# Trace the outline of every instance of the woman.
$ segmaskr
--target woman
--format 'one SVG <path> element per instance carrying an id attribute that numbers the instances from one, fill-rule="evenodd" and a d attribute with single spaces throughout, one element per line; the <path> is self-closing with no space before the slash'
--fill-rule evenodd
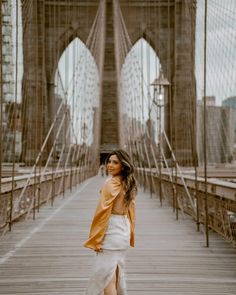
<path id="1" fill-rule="evenodd" d="M 104 184 L 101 190 L 101 194 L 91 226 L 89 238 L 83 246 L 93 249 L 97 252 L 95 263 L 92 274 L 86 294 L 89 295 L 120 295 L 127 294 L 126 291 L 124 271 L 124 259 L 129 246 L 134 247 L 134 234 L 135 212 L 135 198 L 137 191 L 136 181 L 134 177 L 134 169 L 129 156 L 124 150 L 115 150 L 107 157 L 106 164 L 107 169 L 111 176 Z"/>

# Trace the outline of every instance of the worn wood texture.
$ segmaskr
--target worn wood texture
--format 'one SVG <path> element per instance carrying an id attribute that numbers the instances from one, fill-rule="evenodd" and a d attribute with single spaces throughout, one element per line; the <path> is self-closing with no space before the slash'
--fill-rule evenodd
<path id="1" fill-rule="evenodd" d="M 84 294 L 93 262 L 94 253 L 82 246 L 88 234 L 91 219 L 97 202 L 99 187 L 104 179 L 100 177 L 95 177 L 82 184 L 64 198 L 57 197 L 53 208 L 48 205 L 42 207 L 36 221 L 29 220 L 15 224 L 12 232 L 4 236 L 0 241 L 0 294 L 61 295 L 75 295 Z M 160 208 L 158 199 L 150 199 L 149 193 L 144 193 L 140 188 L 137 205 L 136 248 L 129 250 L 126 262 L 128 291 L 129 295 L 172 295 L 176 294 L 201 295 L 236 295 L 236 250 L 215 234 L 211 233 L 210 238 L 210 248 L 204 247 L 204 234 L 196 232 L 195 224 L 188 217 L 182 218 L 177 222 L 171 208 L 166 206 Z"/>

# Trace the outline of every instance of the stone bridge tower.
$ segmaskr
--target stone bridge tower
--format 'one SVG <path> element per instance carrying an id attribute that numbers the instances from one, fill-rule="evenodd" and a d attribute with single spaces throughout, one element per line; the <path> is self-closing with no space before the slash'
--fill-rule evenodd
<path id="1" fill-rule="evenodd" d="M 53 118 L 52 107 L 54 96 L 54 76 L 60 56 L 68 45 L 75 37 L 79 37 L 87 46 L 95 58 L 102 81 L 101 94 L 102 108 L 97 120 L 97 140 L 100 144 L 100 152 L 105 154 L 122 142 L 120 129 L 118 109 L 117 78 L 125 58 L 131 48 L 140 38 L 144 38 L 153 48 L 159 57 L 165 75 L 171 83 L 168 99 L 166 122 L 167 132 L 178 160 L 185 165 L 191 164 L 195 130 L 195 100 L 194 55 L 195 23 L 195 0 L 118 0 L 61 0 L 57 1 L 49 0 L 26 1 L 29 5 L 25 8 L 23 0 L 23 23 L 29 23 L 24 28 L 24 68 L 23 91 L 23 100 L 25 116 L 23 138 L 24 142 L 23 149 L 23 160 L 30 162 L 32 155 L 36 155 L 40 149 L 42 143 L 39 139 L 37 147 L 31 147 L 30 142 L 35 135 L 33 131 L 37 125 L 44 136 Z M 117 28 L 115 20 L 118 8 L 121 12 L 124 30 L 130 44 L 126 49 L 118 53 L 120 44 L 116 44 L 115 34 L 122 32 Z M 96 22 L 100 22 L 99 24 L 102 34 L 94 41 L 95 32 L 93 28 Z M 35 116 L 34 111 L 36 104 L 43 107 L 42 111 Z"/>

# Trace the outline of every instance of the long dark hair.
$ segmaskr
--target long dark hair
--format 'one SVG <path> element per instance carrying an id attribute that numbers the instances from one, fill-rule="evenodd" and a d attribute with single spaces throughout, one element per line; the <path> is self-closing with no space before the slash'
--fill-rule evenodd
<path id="1" fill-rule="evenodd" d="M 112 151 L 107 157 L 106 162 L 106 166 L 109 160 L 112 155 L 116 155 L 117 157 L 120 161 L 122 165 L 121 178 L 122 176 L 123 187 L 125 194 L 125 199 L 128 205 L 134 199 L 137 193 L 137 184 L 136 180 L 134 176 L 134 166 L 127 152 L 121 149 L 120 149 Z"/>

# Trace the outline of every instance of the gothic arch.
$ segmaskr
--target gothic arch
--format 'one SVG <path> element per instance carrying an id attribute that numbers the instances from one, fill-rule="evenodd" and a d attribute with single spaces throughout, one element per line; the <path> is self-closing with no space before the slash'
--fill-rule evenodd
<path id="1" fill-rule="evenodd" d="M 73 41 L 77 38 L 82 42 L 93 57 L 96 64 L 97 66 L 97 62 L 94 57 L 89 47 L 86 46 L 86 42 L 83 37 L 82 38 L 78 28 L 75 29 L 71 27 L 69 27 L 67 31 L 66 31 L 58 38 L 56 48 L 58 48 L 58 51 L 56 57 L 55 57 L 53 65 L 50 71 L 49 81 L 54 81 L 54 79 L 57 67 L 60 59 L 64 52 Z"/>

